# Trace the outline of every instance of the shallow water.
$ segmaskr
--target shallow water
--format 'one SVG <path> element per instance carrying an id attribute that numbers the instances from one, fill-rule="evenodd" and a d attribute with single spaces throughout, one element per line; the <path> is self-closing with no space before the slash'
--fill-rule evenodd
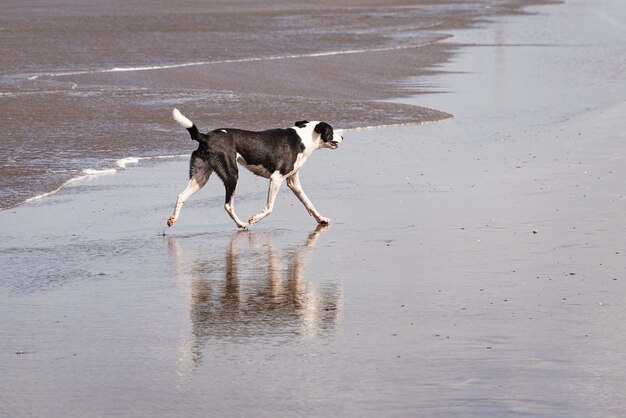
<path id="1" fill-rule="evenodd" d="M 277 0 L 260 4 L 242 0 L 234 2 L 106 1 L 4 1 L 0 20 L 0 123 L 3 132 L 0 154 L 0 208 L 11 207 L 30 198 L 57 190 L 67 180 L 83 175 L 85 169 L 98 170 L 117 168 L 115 162 L 121 158 L 155 156 L 189 153 L 192 147 L 170 117 L 171 107 L 178 106 L 204 129 L 231 126 L 259 129 L 290 125 L 298 119 L 325 120 L 338 128 L 349 128 L 422 122 L 449 118 L 445 111 L 380 101 L 430 90 L 427 83 L 406 84 L 405 77 L 431 73 L 455 49 L 450 45 L 443 46 L 440 41 L 448 38 L 451 29 L 471 25 L 477 18 L 511 11 L 494 0 L 456 2 L 396 1 L 381 5 L 365 1 L 319 2 L 289 2 Z"/>

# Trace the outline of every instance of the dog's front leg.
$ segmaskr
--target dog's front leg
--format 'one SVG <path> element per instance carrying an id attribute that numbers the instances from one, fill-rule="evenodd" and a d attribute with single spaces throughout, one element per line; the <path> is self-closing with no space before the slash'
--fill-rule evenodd
<path id="1" fill-rule="evenodd" d="M 275 172 L 270 178 L 269 188 L 268 193 L 267 201 L 266 205 L 261 213 L 251 216 L 248 221 L 249 225 L 253 225 L 255 223 L 268 216 L 273 210 L 274 205 L 277 194 L 284 180 L 284 178 L 279 172 Z"/>
<path id="2" fill-rule="evenodd" d="M 311 216 L 313 216 L 319 224 L 329 224 L 331 220 L 323 216 L 317 211 L 312 203 L 303 190 L 300 183 L 299 178 L 299 173 L 298 171 L 287 179 L 287 185 L 304 205 Z"/>

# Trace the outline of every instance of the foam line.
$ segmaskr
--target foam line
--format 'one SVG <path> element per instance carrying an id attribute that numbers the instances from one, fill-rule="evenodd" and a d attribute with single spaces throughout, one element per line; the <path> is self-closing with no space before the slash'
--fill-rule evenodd
<path id="1" fill-rule="evenodd" d="M 381 129 L 393 127 L 411 126 L 418 125 L 423 125 L 433 123 L 437 123 L 453 119 L 456 117 L 453 115 L 449 114 L 449 116 L 444 118 L 430 121 L 411 122 L 387 124 L 366 126 L 352 128 L 340 129 L 334 130 L 340 134 L 344 132 L 357 131 L 368 130 Z"/>
<path id="2" fill-rule="evenodd" d="M 253 62 L 290 59 L 322 57 L 344 55 L 378 52 L 394 51 L 420 48 L 436 44 L 451 39 L 455 35 L 445 35 L 435 40 L 417 44 L 402 45 L 396 46 L 332 51 L 304 54 L 276 55 L 277 56 L 256 57 L 194 62 L 157 66 L 117 67 L 109 69 L 93 70 L 69 72 L 56 73 L 52 73 L 41 75 L 35 75 L 28 78 L 30 80 L 34 80 L 42 76 L 59 77 L 73 75 L 95 74 L 102 73 L 124 72 L 149 71 L 179 68 L 204 65 Z"/>
<path id="3" fill-rule="evenodd" d="M 100 170 L 92 169 L 86 169 L 82 172 L 88 176 L 94 176 L 103 175 L 114 174 L 118 171 L 115 169 L 104 169 Z"/>
<path id="4" fill-rule="evenodd" d="M 47 192 L 28 198 L 15 206 L 18 206 L 36 201 L 48 197 L 57 193 L 64 188 L 69 185 L 92 177 L 104 175 L 109 175 L 117 173 L 121 169 L 125 169 L 128 164 L 136 164 L 143 160 L 175 159 L 176 158 L 189 157 L 189 154 L 180 154 L 176 155 L 167 155 L 147 157 L 128 157 L 115 161 L 116 168 L 110 168 L 97 170 L 95 169 L 86 169 L 82 170 L 82 175 L 71 178 L 52 191 Z"/>
<path id="5" fill-rule="evenodd" d="M 65 187 L 70 184 L 81 180 L 90 177 L 87 173 L 86 175 L 79 176 L 69 179 L 54 190 L 29 198 L 18 204 L 17 206 L 24 204 L 30 203 L 34 201 L 40 200 L 47 197 L 55 194 Z"/>
<path id="6" fill-rule="evenodd" d="M 139 159 L 134 157 L 128 157 L 116 161 L 117 168 L 118 167 L 122 169 L 125 169 L 128 164 L 137 164 L 139 161 Z"/>

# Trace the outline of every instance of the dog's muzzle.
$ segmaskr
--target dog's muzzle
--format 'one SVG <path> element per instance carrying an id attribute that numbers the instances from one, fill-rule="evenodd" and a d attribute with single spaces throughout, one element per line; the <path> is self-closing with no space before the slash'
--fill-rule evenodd
<path id="1" fill-rule="evenodd" d="M 328 144 L 329 148 L 333 149 L 337 149 L 339 145 L 343 140 L 343 138 L 341 135 L 335 134 L 333 136 L 333 140 L 328 142 Z"/>

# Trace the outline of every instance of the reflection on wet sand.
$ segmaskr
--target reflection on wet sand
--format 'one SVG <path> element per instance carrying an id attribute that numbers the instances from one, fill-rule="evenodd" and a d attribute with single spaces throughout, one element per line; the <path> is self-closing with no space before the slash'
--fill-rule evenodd
<path id="1" fill-rule="evenodd" d="M 341 300 L 340 286 L 335 282 L 319 283 L 302 279 L 312 250 L 326 227 L 319 227 L 308 235 L 304 244 L 277 249 L 268 235 L 252 231 L 239 231 L 231 237 L 226 247 L 226 255 L 198 255 L 190 259 L 184 254 L 183 244 L 175 238 L 168 238 L 170 255 L 176 261 L 180 284 L 188 283 L 190 294 L 190 308 L 191 328 L 181 347 L 181 361 L 191 366 L 201 362 L 203 349 L 209 340 L 229 341 L 235 343 L 252 339 L 256 342 L 281 340 L 286 341 L 298 337 L 323 334 L 334 329 Z"/>

